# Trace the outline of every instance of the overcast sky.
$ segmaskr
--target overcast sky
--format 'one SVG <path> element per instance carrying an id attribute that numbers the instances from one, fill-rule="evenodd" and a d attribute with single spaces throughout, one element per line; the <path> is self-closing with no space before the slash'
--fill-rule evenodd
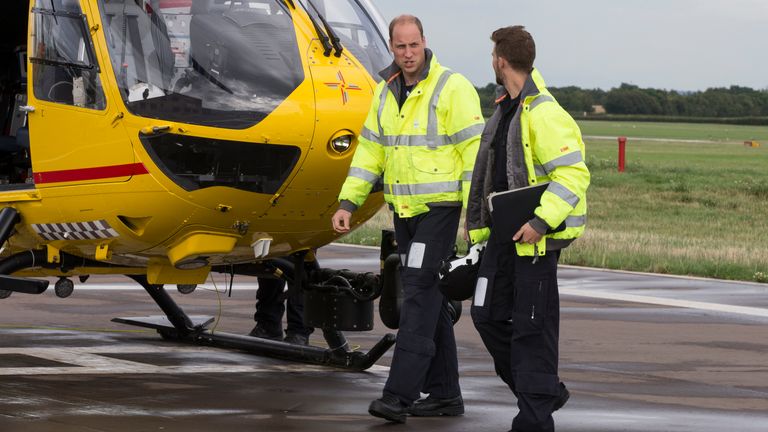
<path id="1" fill-rule="evenodd" d="M 400 13 L 411 13 L 422 19 L 428 44 L 442 64 L 464 74 L 478 87 L 493 81 L 490 63 L 492 44 L 489 38 L 491 32 L 501 26 L 524 24 L 537 42 L 536 64 L 549 86 L 575 85 L 584 88 L 614 88 L 624 82 L 644 87 L 684 91 L 736 85 L 768 90 L 768 0 L 427 0 L 374 0 L 387 22 Z"/>

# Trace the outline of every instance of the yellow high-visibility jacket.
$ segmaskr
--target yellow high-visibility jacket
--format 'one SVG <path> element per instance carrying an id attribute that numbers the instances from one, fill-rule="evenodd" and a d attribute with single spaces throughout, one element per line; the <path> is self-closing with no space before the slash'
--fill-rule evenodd
<path id="1" fill-rule="evenodd" d="M 520 132 L 520 143 L 513 142 L 511 135 L 507 139 L 507 147 L 521 145 L 525 161 L 528 186 L 548 182 L 549 186 L 544 193 L 531 221 L 532 226 L 540 232 L 559 227 L 564 222 L 564 230 L 545 235 L 537 245 L 516 243 L 517 253 L 522 256 L 533 256 L 536 250 L 542 256 L 549 250 L 561 249 L 580 236 L 585 229 L 587 209 L 586 192 L 590 182 L 590 174 L 585 163 L 585 146 L 579 129 L 575 121 L 556 101 L 548 91 L 538 70 L 534 69 L 521 93 Z M 472 244 L 487 240 L 492 228 L 487 199 L 492 187 L 493 160 L 490 156 L 495 132 L 501 117 L 501 113 L 499 107 L 488 121 L 479 150 L 467 213 L 467 226 Z M 509 160 L 506 174 L 511 178 Z"/>
<path id="2" fill-rule="evenodd" d="M 396 96 L 402 89 L 398 77 L 402 71 L 394 64 L 380 74 L 385 78 L 376 88 L 370 110 L 361 133 L 348 175 L 339 195 L 340 207 L 352 211 L 363 204 L 374 185 L 383 178 L 384 198 L 400 217 L 411 217 L 427 212 L 430 205 L 447 206 L 466 206 L 472 171 L 484 123 L 476 90 L 466 78 L 441 66 L 431 52 L 427 49 L 427 63 L 422 80 L 417 83 L 400 110 Z"/>

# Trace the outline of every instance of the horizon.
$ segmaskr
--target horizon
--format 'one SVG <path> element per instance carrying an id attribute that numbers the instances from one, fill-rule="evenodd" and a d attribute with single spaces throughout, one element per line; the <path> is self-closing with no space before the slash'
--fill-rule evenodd
<path id="1" fill-rule="evenodd" d="M 495 82 L 490 63 L 492 44 L 489 37 L 493 29 L 522 23 L 533 36 L 537 45 L 536 65 L 549 86 L 609 90 L 625 83 L 644 88 L 683 92 L 700 92 L 712 88 L 746 87 L 759 91 L 768 91 L 768 57 L 765 52 L 768 35 L 768 2 L 761 0 L 740 0 L 700 2 L 693 0 L 625 0 L 621 2 L 606 0 L 586 0 L 577 3 L 552 0 L 525 3 L 513 0 L 485 0 L 477 3 L 457 0 L 373 0 L 387 23 L 398 14 L 408 13 L 418 16 L 423 22 L 427 43 L 443 65 L 463 74 L 477 87 Z"/>

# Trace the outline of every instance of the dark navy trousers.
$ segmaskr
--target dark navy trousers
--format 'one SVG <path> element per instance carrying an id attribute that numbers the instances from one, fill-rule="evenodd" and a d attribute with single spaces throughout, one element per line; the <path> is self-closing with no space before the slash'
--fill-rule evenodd
<path id="1" fill-rule="evenodd" d="M 395 214 L 394 223 L 398 252 L 401 257 L 401 278 L 403 289 L 403 300 L 400 312 L 399 328 L 388 380 L 383 393 L 393 395 L 409 405 L 419 397 L 421 392 L 440 398 L 452 398 L 460 395 L 457 354 L 452 320 L 448 308 L 448 302 L 437 287 L 440 263 L 451 256 L 456 239 L 461 207 L 435 207 L 426 213 L 408 218 L 400 218 Z"/>
<path id="2" fill-rule="evenodd" d="M 285 281 L 280 279 L 268 278 L 261 277 L 257 279 L 259 285 L 256 294 L 256 310 L 254 315 L 254 319 L 259 327 L 263 328 L 270 334 L 278 335 L 283 335 L 282 318 L 286 309 L 285 305 L 287 302 L 287 326 L 286 333 L 308 336 L 313 332 L 313 328 L 304 325 L 303 316 L 303 301 L 296 302 L 289 298 L 286 301 L 286 296 L 284 292 Z"/>
<path id="3" fill-rule="evenodd" d="M 557 281 L 557 264 L 560 251 L 548 251 L 534 263 L 533 257 L 517 256 L 514 242 L 498 242 L 492 232 L 479 268 L 477 284 L 471 312 L 474 324 L 493 359 L 497 373 L 517 397 L 519 412 L 512 422 L 512 429 L 516 432 L 554 432 L 552 412 L 556 397 L 560 394 L 558 370 L 559 310 L 559 295 Z"/>

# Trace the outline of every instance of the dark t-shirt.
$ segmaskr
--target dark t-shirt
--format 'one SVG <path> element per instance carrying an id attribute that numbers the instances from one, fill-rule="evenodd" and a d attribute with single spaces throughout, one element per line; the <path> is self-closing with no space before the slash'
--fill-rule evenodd
<path id="1" fill-rule="evenodd" d="M 404 104 L 404 103 L 409 95 L 412 91 L 415 86 L 415 84 L 409 86 L 404 84 L 404 79 L 403 82 L 403 90 L 401 93 L 398 102 L 400 110 Z"/>
<path id="2" fill-rule="evenodd" d="M 506 169 L 507 161 L 507 149 L 506 147 L 510 124 L 519 105 L 520 100 L 519 96 L 514 99 L 506 98 L 499 104 L 502 112 L 502 116 L 494 137 L 493 144 L 494 154 L 493 191 L 498 192 L 508 190 L 508 178 Z"/>

